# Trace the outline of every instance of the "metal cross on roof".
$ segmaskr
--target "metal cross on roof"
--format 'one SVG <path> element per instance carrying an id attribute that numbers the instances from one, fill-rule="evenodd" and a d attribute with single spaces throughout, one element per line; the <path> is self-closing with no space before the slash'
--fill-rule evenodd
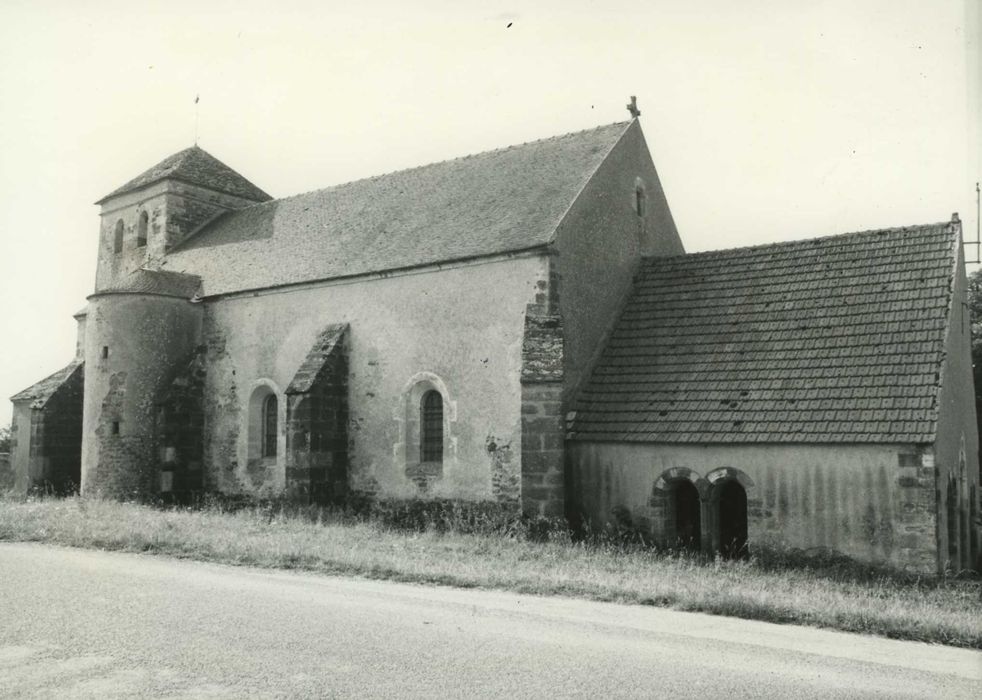
<path id="1" fill-rule="evenodd" d="M 636 96 L 631 95 L 630 99 L 630 103 L 626 105 L 626 107 L 630 113 L 633 119 L 639 117 L 641 113 L 637 106 Z"/>

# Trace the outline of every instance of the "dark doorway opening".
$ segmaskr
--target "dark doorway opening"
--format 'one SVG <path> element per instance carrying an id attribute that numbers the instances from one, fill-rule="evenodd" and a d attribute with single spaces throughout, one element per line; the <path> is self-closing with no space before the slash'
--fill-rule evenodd
<path id="1" fill-rule="evenodd" d="M 674 488 L 674 503 L 676 544 L 681 547 L 693 551 L 699 551 L 701 543 L 701 518 L 699 493 L 695 486 L 689 481 L 679 481 Z"/>
<path id="2" fill-rule="evenodd" d="M 946 498 L 947 520 L 948 548 L 948 553 L 949 565 L 957 570 L 960 564 L 959 549 L 959 519 L 958 496 L 957 482 L 953 479 L 949 478 L 947 487 Z"/>
<path id="3" fill-rule="evenodd" d="M 724 558 L 741 558 L 747 556 L 747 500 L 746 491 L 738 481 L 728 481 L 720 486 L 718 502 L 719 550 Z"/>

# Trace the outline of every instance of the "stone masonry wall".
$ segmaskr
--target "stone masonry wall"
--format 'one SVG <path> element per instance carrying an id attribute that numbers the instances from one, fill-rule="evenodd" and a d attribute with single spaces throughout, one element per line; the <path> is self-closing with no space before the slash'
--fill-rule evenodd
<path id="1" fill-rule="evenodd" d="M 82 443 L 82 494 L 118 498 L 140 498 L 157 493 L 161 487 L 158 423 L 158 407 L 176 374 L 183 368 L 199 343 L 200 306 L 179 298 L 132 294 L 108 294 L 91 296 L 85 346 L 85 390 Z"/>
<path id="2" fill-rule="evenodd" d="M 907 445 L 680 445 L 629 443 L 594 443 L 571 441 L 567 446 L 570 475 L 570 502 L 594 528 L 616 523 L 637 527 L 657 541 L 665 539 L 664 503 L 659 503 L 659 484 L 683 474 L 696 484 L 724 471 L 742 474 L 747 500 L 748 545 L 751 552 L 760 547 L 839 552 L 860 561 L 931 574 L 937 571 L 934 455 L 930 447 Z M 713 518 L 705 517 L 702 535 L 707 544 L 713 542 Z"/>
<path id="3" fill-rule="evenodd" d="M 102 205 L 96 281 L 96 290 L 100 291 L 112 286 L 134 270 L 147 265 L 155 267 L 167 252 L 188 238 L 202 225 L 225 212 L 245 207 L 255 203 L 249 200 L 198 186 L 172 180 L 159 182 L 135 192 L 125 193 L 106 202 Z M 137 246 L 139 219 L 145 211 L 148 217 L 147 241 L 145 246 Z M 115 228 L 118 221 L 123 221 L 123 251 L 114 251 Z"/>
<path id="4" fill-rule="evenodd" d="M 328 323 L 347 324 L 348 398 L 348 484 L 351 490 L 384 499 L 420 498 L 420 490 L 409 471 L 420 450 L 413 448 L 413 419 L 420 416 L 414 393 L 422 386 L 439 387 L 444 395 L 444 455 L 441 478 L 430 483 L 425 498 L 518 503 L 522 448 L 522 350 L 525 306 L 548 287 L 549 273 L 545 256 L 531 254 L 412 272 L 205 300 L 202 340 L 208 344 L 205 402 L 205 469 L 208 488 L 269 498 L 285 492 L 288 458 L 301 436 L 294 432 L 287 447 L 288 412 L 299 418 L 304 404 L 286 392 Z M 248 453 L 251 399 L 260 384 L 277 393 L 282 411 L 282 448 L 259 486 L 248 482 Z"/>
<path id="5" fill-rule="evenodd" d="M 78 363 L 43 399 L 14 402 L 11 450 L 15 475 L 15 487 L 20 494 L 36 488 L 61 494 L 77 491 L 80 481 L 82 409 L 84 382 L 84 368 Z"/>
<path id="6" fill-rule="evenodd" d="M 558 277 L 551 273 L 548 278 L 539 282 L 540 289 L 535 302 L 527 307 L 522 352 L 522 394 L 521 419 L 522 435 L 521 474 L 522 509 L 528 516 L 561 517 L 565 514 L 563 387 L 564 371 L 564 338 L 562 317 L 555 312 L 558 306 Z M 552 263 L 550 271 L 556 268 Z"/>
<path id="7" fill-rule="evenodd" d="M 161 491 L 181 495 L 203 489 L 202 469 L 203 453 L 204 395 L 206 346 L 202 345 L 196 348 L 192 358 L 174 379 L 158 409 L 158 433 L 160 440 L 158 457 L 161 471 Z"/>

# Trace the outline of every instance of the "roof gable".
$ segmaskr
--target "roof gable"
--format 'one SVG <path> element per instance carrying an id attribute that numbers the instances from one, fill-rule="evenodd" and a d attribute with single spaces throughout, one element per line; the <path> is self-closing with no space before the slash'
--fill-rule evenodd
<path id="1" fill-rule="evenodd" d="M 957 227 L 943 223 L 644 261 L 633 292 L 588 383 L 577 400 L 571 428 L 573 439 L 678 443 L 791 442 L 932 442 L 935 431 L 938 389 L 957 248 Z"/>
<path id="2" fill-rule="evenodd" d="M 631 123 L 621 123 L 370 178 L 242 209 L 223 215 L 169 253 L 163 264 L 166 269 L 196 274 L 203 279 L 205 296 L 384 271 L 534 248 L 550 243 L 566 211 Z"/>
<path id="3" fill-rule="evenodd" d="M 196 145 L 170 156 L 126 183 L 95 203 L 100 204 L 110 199 L 129 192 L 141 189 L 162 180 L 173 179 L 205 187 L 258 202 L 264 202 L 272 199 L 269 195 L 223 163 Z"/>

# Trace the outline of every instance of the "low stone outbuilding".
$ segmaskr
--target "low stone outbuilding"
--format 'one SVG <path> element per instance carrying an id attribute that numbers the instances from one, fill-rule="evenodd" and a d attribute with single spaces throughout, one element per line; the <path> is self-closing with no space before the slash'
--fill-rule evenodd
<path id="1" fill-rule="evenodd" d="M 573 512 L 595 522 L 628 520 L 661 544 L 734 554 L 763 545 L 838 551 L 860 560 L 928 571 L 971 568 L 978 558 L 978 452 L 965 277 L 958 221 L 932 225 L 866 232 L 780 244 L 644 260 L 634 290 L 570 418 L 567 448 Z"/>

